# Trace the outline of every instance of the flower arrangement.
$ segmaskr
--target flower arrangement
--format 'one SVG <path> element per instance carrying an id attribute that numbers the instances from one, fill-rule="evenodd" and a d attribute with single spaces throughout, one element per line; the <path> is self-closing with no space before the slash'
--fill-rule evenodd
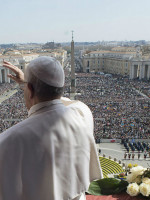
<path id="1" fill-rule="evenodd" d="M 144 196 L 149 197 L 150 195 L 150 168 L 144 168 L 141 166 L 137 166 L 132 168 L 131 167 L 129 174 L 128 174 L 126 179 L 129 184 L 127 187 L 127 193 L 131 196 L 136 196 L 141 193 Z"/>
<path id="2" fill-rule="evenodd" d="M 121 193 L 126 191 L 130 196 L 136 196 L 140 194 L 144 196 L 144 199 L 146 199 L 146 197 L 150 198 L 150 168 L 145 168 L 136 164 L 132 165 L 133 164 L 128 164 L 125 174 L 123 171 L 122 173 L 118 175 L 114 175 L 114 178 L 104 178 L 99 180 L 93 181 L 91 183 L 89 187 L 89 189 L 87 193 L 95 195 L 105 195 Z M 126 175 L 127 173 L 127 177 Z"/>

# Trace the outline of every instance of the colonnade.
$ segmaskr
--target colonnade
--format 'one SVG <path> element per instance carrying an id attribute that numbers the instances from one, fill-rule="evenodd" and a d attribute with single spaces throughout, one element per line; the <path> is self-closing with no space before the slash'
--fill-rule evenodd
<path id="1" fill-rule="evenodd" d="M 0 83 L 10 83 L 10 78 L 7 77 L 7 74 L 9 74 L 9 69 L 3 68 L 5 67 L 0 67 Z"/>
<path id="2" fill-rule="evenodd" d="M 130 71 L 130 79 L 137 79 L 135 78 L 150 80 L 150 62 L 134 62 L 131 64 Z"/>
<path id="3" fill-rule="evenodd" d="M 6 76 L 12 72 L 8 69 L 2 66 L 0 66 L 0 83 L 10 83 L 10 78 L 8 77 Z M 20 65 L 18 65 L 20 66 L 16 65 L 17 66 L 22 70 L 24 71 L 24 70 L 26 66 L 26 64 L 24 63 Z"/>

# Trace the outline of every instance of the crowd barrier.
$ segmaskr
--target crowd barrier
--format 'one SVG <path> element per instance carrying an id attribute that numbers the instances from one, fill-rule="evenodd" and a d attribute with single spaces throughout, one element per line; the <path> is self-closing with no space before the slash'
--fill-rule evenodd
<path id="1" fill-rule="evenodd" d="M 97 144 L 102 143 L 121 143 L 121 139 L 96 139 L 96 142 Z M 150 143 L 150 139 L 134 139 L 135 142 L 139 142 L 137 141 L 142 142 L 146 142 Z M 131 142 L 132 142 L 132 139 L 128 140 Z"/>

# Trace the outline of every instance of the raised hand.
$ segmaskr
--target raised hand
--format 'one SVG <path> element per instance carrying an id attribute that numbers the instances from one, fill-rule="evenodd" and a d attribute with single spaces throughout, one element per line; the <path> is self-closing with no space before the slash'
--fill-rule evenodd
<path id="1" fill-rule="evenodd" d="M 21 69 L 20 69 L 17 67 L 13 65 L 9 62 L 5 61 L 3 61 L 3 66 L 11 70 L 14 74 L 8 74 L 7 76 L 18 83 L 19 84 L 24 82 L 24 74 Z"/>

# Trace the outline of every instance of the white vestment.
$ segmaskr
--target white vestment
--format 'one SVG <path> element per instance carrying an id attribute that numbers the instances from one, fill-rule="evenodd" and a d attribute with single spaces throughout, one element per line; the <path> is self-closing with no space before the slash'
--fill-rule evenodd
<path id="1" fill-rule="evenodd" d="M 102 174 L 98 158 L 93 135 L 93 120 L 91 112 L 86 105 L 78 101 L 68 101 L 55 100 L 34 105 L 29 112 L 29 117 L 25 120 L 10 128 L 1 134 L 0 135 L 0 200 L 71 200 L 73 199 L 78 200 L 83 193 L 88 189 L 91 180 L 102 178 Z"/>

